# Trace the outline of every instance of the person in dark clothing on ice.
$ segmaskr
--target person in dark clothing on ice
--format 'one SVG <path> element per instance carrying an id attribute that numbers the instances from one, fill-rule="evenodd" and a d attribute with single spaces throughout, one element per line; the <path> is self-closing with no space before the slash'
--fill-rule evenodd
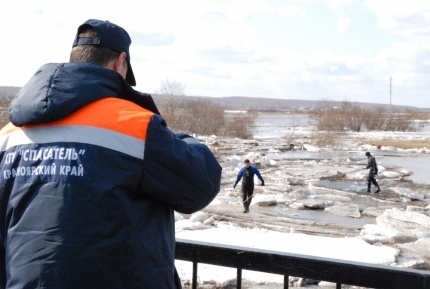
<path id="1" fill-rule="evenodd" d="M 377 193 L 381 192 L 380 187 L 376 179 L 377 179 L 378 169 L 377 164 L 375 159 L 371 154 L 370 152 L 366 152 L 365 155 L 366 155 L 368 159 L 368 163 L 366 167 L 367 168 L 369 169 L 369 172 L 367 180 L 368 182 L 368 188 L 367 192 L 370 192 L 371 184 L 372 182 L 373 184 L 373 185 L 377 187 L 377 190 L 373 193 Z"/>
<path id="2" fill-rule="evenodd" d="M 241 168 L 237 176 L 237 179 L 233 187 L 234 189 L 239 182 L 242 178 L 242 193 L 244 209 L 243 213 L 248 213 L 252 198 L 254 189 L 254 175 L 258 175 L 257 176 L 261 182 L 261 186 L 265 186 L 264 180 L 261 175 L 259 171 L 256 167 L 252 166 L 250 162 L 247 158 L 244 162 L 244 167 Z"/>

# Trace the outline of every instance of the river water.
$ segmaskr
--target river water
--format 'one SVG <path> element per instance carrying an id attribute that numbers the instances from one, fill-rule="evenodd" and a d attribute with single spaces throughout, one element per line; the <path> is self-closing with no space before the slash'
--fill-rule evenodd
<path id="1" fill-rule="evenodd" d="M 255 122 L 254 137 L 279 139 L 280 143 L 285 138 L 312 134 L 314 128 L 312 119 L 306 114 L 268 114 L 264 113 L 259 115 Z M 404 169 L 413 173 L 407 179 L 411 180 L 415 183 L 430 184 L 430 179 L 427 174 L 430 170 L 430 155 L 422 153 L 407 153 L 387 151 L 379 151 L 373 154 L 381 166 L 388 167 L 396 167 Z M 341 158 L 348 158 L 365 159 L 363 155 L 363 151 L 322 151 L 318 152 L 302 151 L 291 151 L 280 154 L 277 154 L 277 158 L 281 157 L 286 159 L 315 160 L 319 160 Z M 430 131 L 430 125 L 425 125 L 420 132 L 416 132 L 418 137 L 420 133 L 428 135 Z"/>

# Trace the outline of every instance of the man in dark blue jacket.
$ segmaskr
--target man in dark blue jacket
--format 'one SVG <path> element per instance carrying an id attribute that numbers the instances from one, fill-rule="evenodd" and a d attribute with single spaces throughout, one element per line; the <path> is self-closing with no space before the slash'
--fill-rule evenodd
<path id="1" fill-rule="evenodd" d="M 257 176 L 261 182 L 261 186 L 265 186 L 264 180 L 261 175 L 259 171 L 256 167 L 252 166 L 249 160 L 245 159 L 244 163 L 244 167 L 241 168 L 237 176 L 237 178 L 233 188 L 235 188 L 239 181 L 242 180 L 242 193 L 244 209 L 244 213 L 249 213 L 249 207 L 251 203 L 254 190 L 254 175 L 258 175 Z"/>
<path id="2" fill-rule="evenodd" d="M 52 63 L 43 65 L 10 103 L 10 122 L 0 132 L 0 288 L 108 289 L 177 289 L 182 287 L 174 266 L 175 248 L 174 210 L 189 214 L 204 208 L 214 199 L 220 188 L 221 168 L 208 147 L 188 135 L 172 133 L 160 115 L 150 95 L 138 92 L 131 87 L 136 81 L 131 67 L 129 48 L 131 41 L 127 31 L 111 22 L 91 19 L 79 27 L 74 41 L 69 63 Z"/>

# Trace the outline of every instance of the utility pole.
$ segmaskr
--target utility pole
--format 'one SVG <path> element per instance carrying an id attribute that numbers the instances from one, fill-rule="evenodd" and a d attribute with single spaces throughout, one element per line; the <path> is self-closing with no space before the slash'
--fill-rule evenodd
<path id="1" fill-rule="evenodd" d="M 390 106 L 390 110 L 391 112 L 392 98 L 392 78 L 391 75 L 389 80 L 390 80 L 389 88 L 390 86 L 389 94 L 390 92 L 390 104 L 389 102 Z"/>

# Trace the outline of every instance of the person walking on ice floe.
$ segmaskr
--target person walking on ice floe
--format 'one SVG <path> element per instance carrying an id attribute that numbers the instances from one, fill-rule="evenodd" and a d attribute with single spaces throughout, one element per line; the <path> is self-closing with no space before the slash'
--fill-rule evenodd
<path id="1" fill-rule="evenodd" d="M 237 176 L 237 178 L 233 188 L 235 188 L 239 181 L 242 179 L 242 193 L 244 209 L 244 213 L 249 213 L 249 207 L 251 203 L 254 189 L 254 175 L 258 175 L 257 176 L 261 182 L 261 186 L 265 186 L 264 180 L 261 175 L 259 171 L 256 167 L 252 166 L 249 160 L 245 159 L 244 163 L 244 167 L 241 168 Z"/>
<path id="2" fill-rule="evenodd" d="M 373 183 L 373 185 L 377 187 L 377 190 L 373 193 L 377 193 L 381 192 L 380 187 L 377 181 L 378 168 L 377 165 L 375 158 L 372 156 L 370 152 L 366 152 L 365 155 L 367 156 L 368 160 L 368 162 L 366 168 L 370 169 L 369 170 L 368 179 L 367 177 L 368 185 L 367 183 L 368 187 L 367 192 L 370 192 L 371 187 L 371 183 Z"/>

